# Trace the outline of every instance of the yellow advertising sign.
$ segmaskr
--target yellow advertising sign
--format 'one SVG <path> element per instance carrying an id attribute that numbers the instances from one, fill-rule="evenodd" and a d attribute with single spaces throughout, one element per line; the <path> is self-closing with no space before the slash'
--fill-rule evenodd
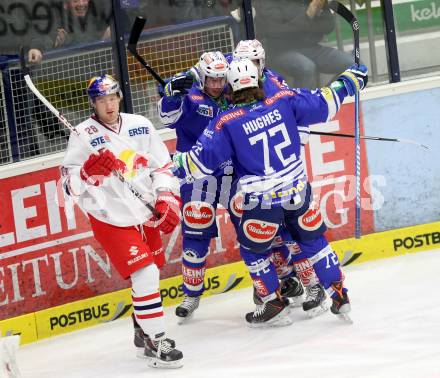
<path id="1" fill-rule="evenodd" d="M 398 256 L 408 253 L 415 253 L 440 248 L 440 222 L 420 225 L 377 233 L 364 236 L 360 239 L 351 238 L 330 243 L 337 254 L 342 265 L 346 266 L 353 263 L 361 263 L 369 261 Z"/>
<path id="2" fill-rule="evenodd" d="M 35 316 L 38 338 L 41 339 L 103 323 L 118 319 L 130 313 L 132 305 L 131 290 L 126 289 L 115 292 L 106 294 L 51 308 L 36 312 Z"/>
<path id="3" fill-rule="evenodd" d="M 35 319 L 35 313 L 28 314 L 12 318 L 0 321 L 0 328 L 1 336 L 20 335 L 21 344 L 25 344 L 33 342 L 38 340 L 38 337 Z"/>

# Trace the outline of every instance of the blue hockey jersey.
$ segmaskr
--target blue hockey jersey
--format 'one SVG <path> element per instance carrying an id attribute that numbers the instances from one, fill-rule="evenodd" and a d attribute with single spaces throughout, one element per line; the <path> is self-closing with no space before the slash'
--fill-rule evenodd
<path id="1" fill-rule="evenodd" d="M 297 125 L 306 125 L 327 121 L 334 117 L 346 93 L 338 94 L 328 87 L 312 92 L 308 91 L 284 89 L 265 99 L 244 107 L 236 107 L 216 117 L 209 125 L 194 147 L 183 158 L 186 172 L 196 178 L 212 174 L 218 165 L 231 158 L 236 174 L 239 178 L 242 191 L 271 201 L 275 205 L 290 200 L 293 195 L 302 190 L 306 183 L 305 173 L 300 154 L 300 138 Z"/>
<path id="2" fill-rule="evenodd" d="M 183 152 L 190 150 L 209 123 L 221 112 L 228 108 L 228 103 L 223 97 L 217 101 L 200 90 L 194 85 L 186 95 L 179 95 L 171 97 L 162 97 L 158 104 L 158 111 L 161 122 L 168 128 L 173 128 L 176 130 L 177 140 L 176 151 Z"/>

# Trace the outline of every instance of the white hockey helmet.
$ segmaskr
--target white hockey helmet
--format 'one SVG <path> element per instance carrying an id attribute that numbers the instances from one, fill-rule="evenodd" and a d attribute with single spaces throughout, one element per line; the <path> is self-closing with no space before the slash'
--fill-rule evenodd
<path id="1" fill-rule="evenodd" d="M 205 85 L 206 77 L 219 78 L 226 78 L 228 71 L 229 65 L 226 59 L 223 54 L 219 50 L 214 52 L 206 52 L 202 54 L 198 63 L 196 66 L 198 72 L 199 78 L 199 88 L 203 90 Z"/>
<path id="2" fill-rule="evenodd" d="M 228 82 L 231 86 L 234 93 L 235 92 L 247 88 L 258 87 L 259 73 L 257 68 L 253 62 L 249 59 L 245 58 L 245 59 L 234 60 L 230 63 L 227 78 Z"/>
<path id="3" fill-rule="evenodd" d="M 258 60 L 259 64 L 259 75 L 262 76 L 263 70 L 265 66 L 265 51 L 262 45 L 258 40 L 254 39 L 255 40 L 241 40 L 237 45 L 233 53 L 233 59 L 240 59 L 247 58 L 251 60 Z"/>

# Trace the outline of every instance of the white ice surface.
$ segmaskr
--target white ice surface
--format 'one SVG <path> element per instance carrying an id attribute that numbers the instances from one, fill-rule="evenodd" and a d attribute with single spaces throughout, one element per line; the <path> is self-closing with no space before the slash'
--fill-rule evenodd
<path id="1" fill-rule="evenodd" d="M 184 368 L 176 370 L 160 370 L 149 368 L 144 360 L 135 358 L 135 349 L 132 343 L 131 319 L 127 318 L 21 347 L 18 353 L 18 361 L 23 378 L 68 378 L 189 377 L 193 378 L 224 377 L 233 378 L 240 377 L 289 377 L 293 378 L 320 377 L 354 378 L 363 377 L 418 377 L 429 378 L 440 377 L 440 249 L 345 268 L 346 282 L 351 300 L 353 325 L 344 324 L 329 312 L 314 319 L 307 319 L 300 308 L 293 311 L 294 323 L 288 327 L 265 329 L 249 329 L 243 315 L 253 309 L 250 288 L 210 297 L 203 299 L 193 319 L 185 325 L 177 325 L 173 306 L 165 309 L 169 337 L 175 339 L 184 354 Z"/>

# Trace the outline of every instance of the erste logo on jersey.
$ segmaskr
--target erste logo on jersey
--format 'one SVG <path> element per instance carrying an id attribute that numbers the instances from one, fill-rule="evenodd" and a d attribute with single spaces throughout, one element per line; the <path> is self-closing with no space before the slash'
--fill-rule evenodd
<path id="1" fill-rule="evenodd" d="M 244 232 L 247 238 L 256 243 L 265 243 L 273 239 L 278 230 L 279 225 L 275 223 L 268 222 L 260 220 L 249 219 L 244 222 L 243 227 Z"/>
<path id="2" fill-rule="evenodd" d="M 318 229 L 323 223 L 323 219 L 320 210 L 319 205 L 316 201 L 312 201 L 306 213 L 299 217 L 298 221 L 301 228 L 308 231 L 314 231 Z"/>
<path id="3" fill-rule="evenodd" d="M 199 114 L 206 117 L 211 117 L 211 118 L 215 115 L 213 114 L 214 112 L 213 107 L 205 104 L 201 104 L 198 106 L 197 113 Z"/>
<path id="4" fill-rule="evenodd" d="M 230 208 L 230 210 L 236 217 L 241 218 L 243 213 L 243 204 L 244 198 L 242 192 L 237 192 L 231 199 L 229 204 Z"/>
<path id="5" fill-rule="evenodd" d="M 296 93 L 292 91 L 288 90 L 282 90 L 278 92 L 273 96 L 268 98 L 267 97 L 264 101 L 265 105 L 271 105 L 281 98 L 286 97 L 292 97 L 296 95 Z"/>
<path id="6" fill-rule="evenodd" d="M 205 202 L 199 201 L 191 201 L 186 204 L 183 208 L 183 216 L 185 224 L 191 228 L 200 229 L 206 228 L 212 225 L 215 219 L 215 211 L 214 207 L 210 204 Z"/>
<path id="7" fill-rule="evenodd" d="M 138 136 L 149 134 L 149 128 L 145 126 L 140 126 L 138 127 L 132 128 L 128 130 L 128 133 L 130 137 L 136 136 L 140 135 Z"/>
<path id="8" fill-rule="evenodd" d="M 106 133 L 105 135 L 94 138 L 90 141 L 90 144 L 94 147 L 96 147 L 103 144 L 108 143 L 110 142 L 110 138 Z"/>
<path id="9" fill-rule="evenodd" d="M 245 114 L 245 110 L 243 109 L 237 109 L 239 110 L 232 111 L 220 117 L 220 118 L 215 125 L 215 130 L 217 131 L 221 131 L 222 128 L 225 123 L 229 121 L 242 116 Z"/>

